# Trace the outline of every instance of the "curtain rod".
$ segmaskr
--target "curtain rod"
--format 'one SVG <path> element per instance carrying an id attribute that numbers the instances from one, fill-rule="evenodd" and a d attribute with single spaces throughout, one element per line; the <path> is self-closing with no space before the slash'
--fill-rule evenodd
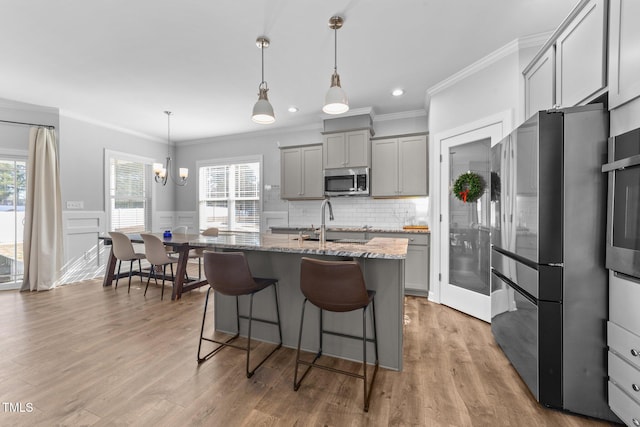
<path id="1" fill-rule="evenodd" d="M 51 125 L 38 124 L 32 123 L 23 122 L 4 120 L 0 120 L 0 122 L 5 123 L 21 125 L 32 126 L 47 127 L 45 128 L 55 129 L 55 126 Z"/>

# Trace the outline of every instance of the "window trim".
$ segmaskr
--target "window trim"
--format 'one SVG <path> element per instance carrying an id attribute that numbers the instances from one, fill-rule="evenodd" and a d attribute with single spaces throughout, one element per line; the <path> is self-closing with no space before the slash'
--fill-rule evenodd
<path id="1" fill-rule="evenodd" d="M 28 150 L 19 150 L 4 148 L 0 148 L 0 158 L 16 162 L 24 162 L 27 174 L 28 174 Z M 15 290 L 20 289 L 22 282 L 22 278 L 16 281 L 10 282 L 0 283 L 0 291 L 7 290 Z"/>
<path id="2" fill-rule="evenodd" d="M 110 165 L 111 159 L 140 162 L 147 166 L 147 165 L 151 166 L 156 160 L 152 158 L 137 155 L 128 153 L 105 149 L 104 154 L 104 201 L 105 223 L 106 232 L 110 231 L 111 223 L 110 194 L 110 182 L 111 178 L 110 171 Z M 156 188 L 154 185 L 150 185 L 151 191 L 151 201 L 150 212 L 151 224 L 149 224 L 149 229 L 153 229 L 154 215 L 156 211 Z"/>
<path id="3" fill-rule="evenodd" d="M 263 205 L 264 201 L 263 194 L 263 177 L 264 173 L 263 162 L 263 155 L 251 155 L 247 156 L 243 156 L 219 158 L 196 161 L 196 222 L 199 229 L 200 227 L 200 185 L 199 178 L 201 167 L 218 166 L 241 163 L 259 163 L 259 174 L 260 184 L 258 188 L 259 201 L 258 205 L 260 220 L 258 223 L 258 232 L 262 232 Z"/>

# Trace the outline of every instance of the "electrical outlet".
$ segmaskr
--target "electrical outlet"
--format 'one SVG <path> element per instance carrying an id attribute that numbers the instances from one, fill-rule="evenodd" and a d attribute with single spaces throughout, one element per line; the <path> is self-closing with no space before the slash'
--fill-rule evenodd
<path id="1" fill-rule="evenodd" d="M 83 201 L 67 201 L 66 206 L 67 209 L 82 209 L 84 208 L 84 204 Z"/>

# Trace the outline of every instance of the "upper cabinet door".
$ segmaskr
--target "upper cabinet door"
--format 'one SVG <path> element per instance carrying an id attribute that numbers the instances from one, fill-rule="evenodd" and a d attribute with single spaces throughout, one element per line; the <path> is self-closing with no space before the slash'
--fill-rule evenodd
<path id="1" fill-rule="evenodd" d="M 399 180 L 398 190 L 400 195 L 420 196 L 424 196 L 428 195 L 428 149 L 425 135 L 399 138 L 398 143 L 399 164 L 398 168 Z"/>
<path id="2" fill-rule="evenodd" d="M 370 163 L 371 152 L 369 134 L 370 136 L 370 131 L 367 129 L 363 130 L 353 131 L 345 133 L 346 154 L 345 165 L 347 167 L 368 167 Z"/>
<path id="3" fill-rule="evenodd" d="M 336 133 L 334 134 L 329 134 L 324 136 L 323 159 L 324 168 L 339 168 L 344 167 L 345 161 L 345 133 Z"/>
<path id="4" fill-rule="evenodd" d="M 281 149 L 281 198 L 286 199 L 294 199 L 302 196 L 302 183 L 303 179 L 301 165 L 302 160 L 300 148 L 289 148 L 287 149 Z"/>
<path id="5" fill-rule="evenodd" d="M 555 86 L 554 82 L 555 74 L 555 47 L 551 46 L 542 57 L 538 59 L 524 75 L 525 81 L 525 118 L 529 118 L 536 112 L 552 108 L 555 103 Z"/>
<path id="6" fill-rule="evenodd" d="M 556 43 L 556 104 L 562 107 L 578 105 L 586 101 L 606 86 L 606 17 L 605 0 L 594 0 L 587 3 L 570 24 L 559 36 Z"/>
<path id="7" fill-rule="evenodd" d="M 609 40 L 609 108 L 612 109 L 640 96 L 640 26 L 638 22 L 640 15 L 640 0 L 610 0 L 610 8 L 609 17 L 610 21 Z"/>
<path id="8" fill-rule="evenodd" d="M 320 145 L 313 145 L 315 146 L 302 147 L 301 151 L 302 171 L 302 195 L 306 198 L 323 198 L 324 194 L 324 181 L 322 167 L 322 155 L 323 147 Z"/>
<path id="9" fill-rule="evenodd" d="M 371 193 L 375 197 L 398 197 L 398 139 L 391 139 L 373 140 L 372 145 Z"/>
<path id="10" fill-rule="evenodd" d="M 370 135 L 371 131 L 367 129 L 328 134 L 324 135 L 323 165 L 325 169 L 360 167 L 369 167 L 371 158 Z"/>

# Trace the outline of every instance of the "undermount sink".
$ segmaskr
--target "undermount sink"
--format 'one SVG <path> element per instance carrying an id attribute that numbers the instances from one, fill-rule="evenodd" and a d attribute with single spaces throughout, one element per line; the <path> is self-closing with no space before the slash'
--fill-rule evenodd
<path id="1" fill-rule="evenodd" d="M 340 243 L 351 244 L 364 244 L 368 243 L 369 239 L 351 239 L 345 238 L 343 239 L 326 239 L 326 242 Z M 310 237 L 308 238 L 303 238 L 303 240 L 312 241 L 317 241 L 321 240 L 317 237 Z M 298 240 L 298 238 L 294 238 L 294 240 Z"/>

